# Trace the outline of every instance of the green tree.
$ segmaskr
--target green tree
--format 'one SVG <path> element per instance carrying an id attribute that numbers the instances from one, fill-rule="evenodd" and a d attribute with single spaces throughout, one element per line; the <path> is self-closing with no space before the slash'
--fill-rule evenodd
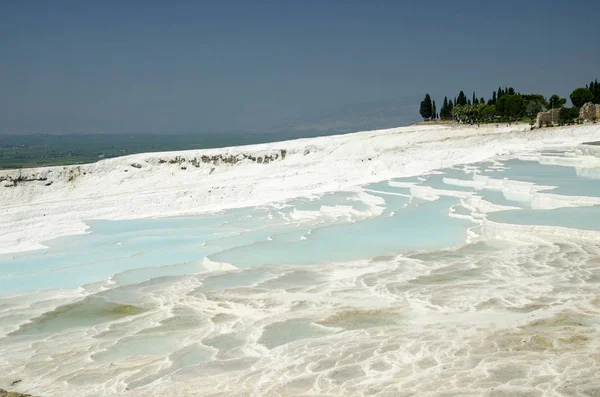
<path id="1" fill-rule="evenodd" d="M 454 119 L 460 122 L 464 122 L 466 118 L 466 109 L 468 105 L 457 105 L 457 106 L 453 108 L 452 114 Z"/>
<path id="2" fill-rule="evenodd" d="M 554 109 L 563 107 L 566 103 L 566 99 L 564 98 L 560 98 L 558 95 L 554 94 L 549 98 L 547 106 L 548 109 L 556 108 Z"/>
<path id="3" fill-rule="evenodd" d="M 477 106 L 466 104 L 468 105 L 459 105 L 454 108 L 452 112 L 453 118 L 462 123 L 471 123 L 477 120 L 478 113 Z"/>
<path id="4" fill-rule="evenodd" d="M 525 106 L 523 98 L 519 94 L 508 95 L 504 94 L 499 98 L 497 99 L 496 108 L 496 114 L 500 116 L 505 118 L 516 119 L 521 116 L 522 116 L 525 110 Z"/>
<path id="5" fill-rule="evenodd" d="M 498 97 L 495 107 L 497 116 L 506 117 L 505 105 L 506 103 L 507 98 L 504 94 Z"/>
<path id="6" fill-rule="evenodd" d="M 595 103 L 600 103 L 600 83 L 599 85 L 597 78 L 596 80 L 591 82 L 589 86 L 586 85 L 586 88 L 588 88 L 592 94 L 594 98 L 593 101 Z"/>
<path id="7" fill-rule="evenodd" d="M 585 103 L 594 101 L 594 97 L 591 91 L 587 88 L 577 88 L 571 93 L 570 98 L 574 106 L 579 108 L 583 106 Z"/>
<path id="8" fill-rule="evenodd" d="M 507 95 L 503 98 L 506 98 L 505 106 L 504 108 L 505 114 L 513 119 L 517 119 L 522 116 L 525 110 L 525 106 L 523 98 L 517 94 Z"/>
<path id="9" fill-rule="evenodd" d="M 489 105 L 484 103 L 482 104 L 480 103 L 477 107 L 478 120 L 483 121 L 489 121 L 493 119 L 495 112 L 495 106 L 493 105 Z"/>
<path id="10" fill-rule="evenodd" d="M 467 98 L 463 91 L 460 91 L 460 92 L 456 100 L 455 106 L 467 105 Z"/>
<path id="11" fill-rule="evenodd" d="M 600 104 L 600 82 L 599 84 L 597 79 L 596 79 L 593 84 L 593 88 L 591 90 L 594 96 L 594 103 L 599 104 Z"/>
<path id="12" fill-rule="evenodd" d="M 530 117 L 534 117 L 540 112 L 544 111 L 546 108 L 546 102 L 545 98 L 541 95 L 537 94 L 530 94 L 526 95 L 521 95 L 525 103 L 525 114 Z"/>
<path id="13" fill-rule="evenodd" d="M 559 120 L 560 124 L 571 124 L 578 118 L 580 113 L 580 109 L 579 108 L 574 106 L 575 107 L 567 108 L 562 108 L 560 112 Z"/>
<path id="14" fill-rule="evenodd" d="M 444 99 L 442 107 L 440 113 L 440 119 L 445 120 L 449 118 L 448 115 L 448 101 L 447 97 L 444 97 Z"/>
<path id="15" fill-rule="evenodd" d="M 431 98 L 429 94 L 426 94 L 424 100 L 421 102 L 420 107 L 420 113 L 424 120 L 428 120 L 432 118 L 433 116 L 433 108 Z"/>
<path id="16" fill-rule="evenodd" d="M 437 119 L 437 112 L 435 100 L 434 99 L 432 106 L 432 117 L 434 120 Z"/>

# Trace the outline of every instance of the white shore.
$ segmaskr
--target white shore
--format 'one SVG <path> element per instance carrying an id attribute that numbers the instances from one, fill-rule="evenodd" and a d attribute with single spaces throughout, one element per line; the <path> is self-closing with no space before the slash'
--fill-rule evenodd
<path id="1" fill-rule="evenodd" d="M 571 147 L 583 142 L 600 140 L 600 125 L 588 125 L 528 131 L 530 126 L 497 127 L 450 127 L 437 126 L 415 126 L 230 148 L 139 154 L 100 161 L 92 164 L 0 171 L 0 254 L 43 248 L 42 242 L 56 237 L 86 232 L 87 226 L 82 222 L 92 219 L 128 219 L 196 214 L 229 208 L 263 204 L 288 198 L 342 189 L 394 177 L 417 175 L 431 170 L 484 160 L 496 155 L 548 147 Z"/>

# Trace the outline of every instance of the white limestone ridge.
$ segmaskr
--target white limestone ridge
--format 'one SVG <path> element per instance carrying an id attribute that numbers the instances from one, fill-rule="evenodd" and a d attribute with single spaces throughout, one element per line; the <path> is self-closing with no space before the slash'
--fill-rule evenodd
<path id="1" fill-rule="evenodd" d="M 230 208 L 263 204 L 288 198 L 341 189 L 395 177 L 417 175 L 436 169 L 483 160 L 497 155 L 554 147 L 573 147 L 585 141 L 600 141 L 600 125 L 588 125 L 529 130 L 529 126 L 496 127 L 492 125 L 482 127 L 414 126 L 228 148 L 140 154 L 104 160 L 90 164 L 0 171 L 0 254 L 42 248 L 41 242 L 55 237 L 86 232 L 87 226 L 82 222 L 91 219 L 126 219 L 196 214 Z M 591 159 L 600 156 L 597 147 L 586 146 L 580 152 Z"/>

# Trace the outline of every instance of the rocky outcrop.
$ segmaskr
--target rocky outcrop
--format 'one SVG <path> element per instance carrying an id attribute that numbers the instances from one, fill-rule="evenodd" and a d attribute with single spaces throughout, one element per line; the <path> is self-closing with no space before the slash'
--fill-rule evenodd
<path id="1" fill-rule="evenodd" d="M 580 111 L 579 120 L 586 120 L 591 121 L 600 120 L 600 104 L 595 104 L 591 102 L 588 102 L 581 107 Z"/>
<path id="2" fill-rule="evenodd" d="M 556 109 L 552 109 L 546 112 L 538 112 L 535 127 L 540 128 L 544 126 L 551 125 L 558 123 L 560 119 L 560 114 L 561 108 Z"/>
<path id="3" fill-rule="evenodd" d="M 0 188 L 13 188 L 17 186 L 28 185 L 50 186 L 57 182 L 67 181 L 73 187 L 82 177 L 96 171 L 103 165 L 119 163 L 120 171 L 135 173 L 139 170 L 147 170 L 155 165 L 168 166 L 174 165 L 183 171 L 196 169 L 209 174 L 219 167 L 229 167 L 246 163 L 267 164 L 277 161 L 285 160 L 288 153 L 286 149 L 272 149 L 270 150 L 241 152 L 237 153 L 228 151 L 216 154 L 214 150 L 197 152 L 187 156 L 176 154 L 170 155 L 166 153 L 158 157 L 151 154 L 133 155 L 128 158 L 132 160 L 138 160 L 130 162 L 125 159 L 126 163 L 122 164 L 119 158 L 111 159 L 96 163 L 81 165 L 46 167 L 27 169 L 20 169 L 0 170 Z"/>
<path id="4" fill-rule="evenodd" d="M 279 159 L 284 160 L 286 155 L 286 150 L 283 149 L 278 152 L 256 156 L 250 154 L 242 153 L 233 155 L 229 154 L 203 155 L 199 157 L 187 158 L 181 156 L 177 156 L 168 160 L 163 159 L 159 159 L 158 163 L 162 164 L 166 163 L 179 165 L 187 163 L 199 168 L 202 163 L 209 164 L 217 166 L 223 164 L 234 165 L 244 160 L 248 160 L 260 164 L 266 164 Z"/>
<path id="5" fill-rule="evenodd" d="M 0 389 L 0 397 L 33 397 L 29 394 L 24 394 L 16 392 L 9 392 L 3 389 Z"/>
<path id="6" fill-rule="evenodd" d="M 48 177 L 32 176 L 25 176 L 20 174 L 16 176 L 6 175 L 0 175 L 0 186 L 11 187 L 17 186 L 19 183 L 34 182 L 46 182 Z M 52 184 L 52 181 L 46 183 L 46 185 Z M 2 396 L 0 393 L 0 397 Z"/>

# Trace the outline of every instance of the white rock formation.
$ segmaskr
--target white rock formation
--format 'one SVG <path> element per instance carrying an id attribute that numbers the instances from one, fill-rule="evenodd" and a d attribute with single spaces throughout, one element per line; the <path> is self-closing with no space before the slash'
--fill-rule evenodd
<path id="1" fill-rule="evenodd" d="M 458 164 L 480 161 L 496 155 L 551 146 L 572 146 L 585 141 L 600 140 L 600 124 L 528 131 L 529 126 L 497 127 L 471 127 L 415 126 L 230 148 L 142 154 L 104 160 L 94 164 L 0 171 L 0 254 L 40 248 L 42 241 L 60 236 L 85 232 L 87 227 L 83 222 L 90 219 L 124 219 L 195 214 L 235 207 L 256 205 L 308 194 L 330 191 L 400 176 L 409 176 Z"/>

